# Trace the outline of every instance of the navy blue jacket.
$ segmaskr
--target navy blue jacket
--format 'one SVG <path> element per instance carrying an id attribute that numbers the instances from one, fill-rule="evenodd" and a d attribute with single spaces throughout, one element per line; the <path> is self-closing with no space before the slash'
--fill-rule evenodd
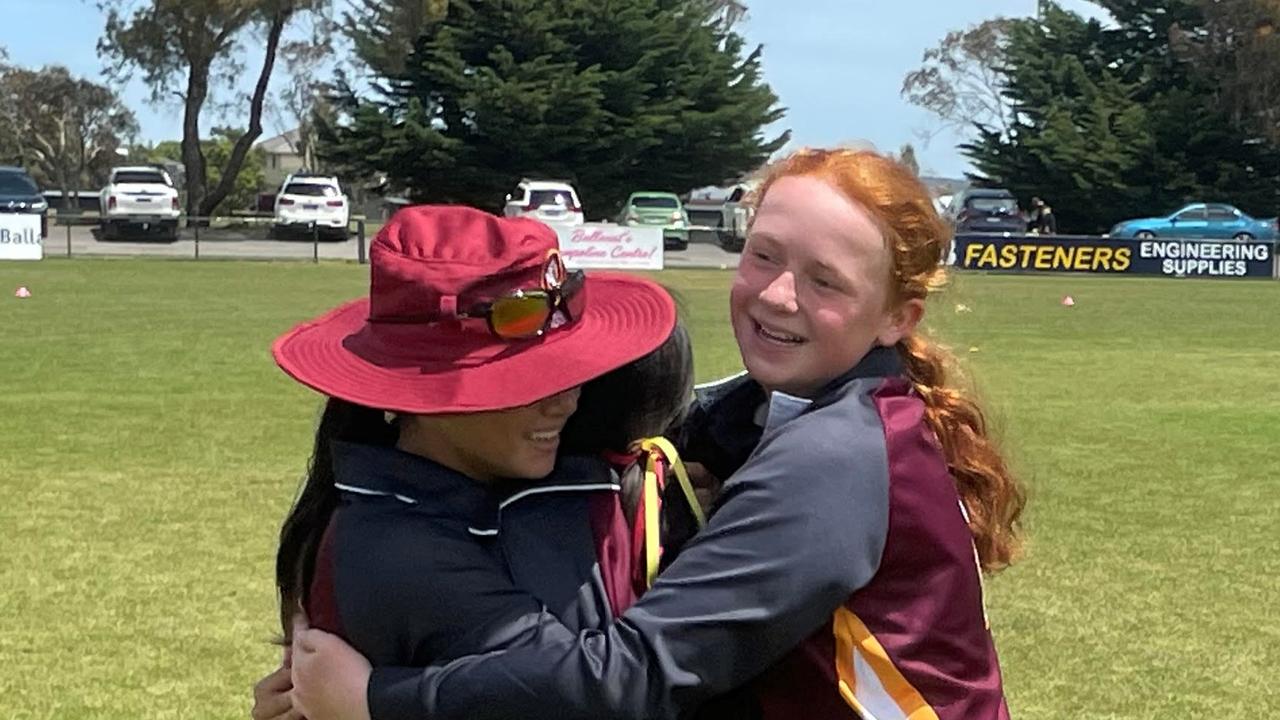
<path id="1" fill-rule="evenodd" d="M 612 615 L 601 583 L 588 513 L 592 495 L 617 493 L 616 476 L 603 460 L 563 457 L 551 476 L 540 483 L 489 488 L 430 460 L 391 448 L 337 442 L 334 449 L 334 468 L 342 498 L 319 548 L 307 605 L 313 626 L 340 634 L 375 665 L 425 665 L 509 646 L 536 629 L 538 616 L 547 612 L 574 629 L 601 627 Z"/>

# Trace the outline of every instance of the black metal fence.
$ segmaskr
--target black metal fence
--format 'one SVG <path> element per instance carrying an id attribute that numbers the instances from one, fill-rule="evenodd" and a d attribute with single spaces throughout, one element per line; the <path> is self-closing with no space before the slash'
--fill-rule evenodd
<path id="1" fill-rule="evenodd" d="M 94 214 L 65 214 L 50 217 L 43 243 L 45 256 L 85 257 L 145 256 L 199 259 L 328 260 L 353 260 L 362 264 L 367 262 L 368 236 L 376 228 L 360 217 L 350 219 L 344 229 L 314 223 L 285 227 L 276 226 L 273 216 L 242 214 L 212 217 L 180 216 L 176 221 L 151 217 L 114 218 L 110 229 Z"/>

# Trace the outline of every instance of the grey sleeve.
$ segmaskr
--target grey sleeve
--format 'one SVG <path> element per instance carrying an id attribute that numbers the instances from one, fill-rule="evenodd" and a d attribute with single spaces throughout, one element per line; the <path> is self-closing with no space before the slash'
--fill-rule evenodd
<path id="1" fill-rule="evenodd" d="M 870 439 L 844 422 L 841 429 L 855 437 L 798 436 L 784 431 L 783 438 L 766 438 L 750 461 L 730 480 L 707 527 L 683 551 L 639 602 L 606 629 L 571 633 L 545 612 L 530 643 L 429 668 L 374 668 L 368 693 L 373 720 L 514 718 L 560 720 L 596 718 L 672 718 L 752 679 L 819 628 L 846 599 L 875 575 L 883 551 L 888 525 L 888 480 L 881 429 Z"/>

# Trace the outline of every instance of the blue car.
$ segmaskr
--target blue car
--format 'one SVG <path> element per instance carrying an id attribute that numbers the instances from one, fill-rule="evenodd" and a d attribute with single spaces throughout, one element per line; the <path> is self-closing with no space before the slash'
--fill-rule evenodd
<path id="1" fill-rule="evenodd" d="M 1261 220 L 1252 218 L 1231 205 L 1198 203 L 1189 205 L 1166 217 L 1126 220 L 1114 226 L 1109 233 L 1110 237 L 1143 239 L 1160 238 L 1201 239 L 1231 239 L 1239 241 L 1262 240 L 1273 241 L 1277 239 L 1277 218 Z"/>

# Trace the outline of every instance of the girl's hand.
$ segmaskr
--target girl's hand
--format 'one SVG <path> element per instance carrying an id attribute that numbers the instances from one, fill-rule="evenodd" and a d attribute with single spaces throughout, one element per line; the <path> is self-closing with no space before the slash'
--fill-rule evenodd
<path id="1" fill-rule="evenodd" d="M 260 680 L 253 688 L 254 703 L 251 713 L 252 720 L 303 720 L 302 714 L 293 709 L 291 693 L 292 687 L 290 664 L 291 649 L 286 648 L 282 666 Z"/>
<path id="2" fill-rule="evenodd" d="M 370 716 L 367 701 L 367 688 L 371 672 L 371 665 L 361 654 L 337 636 L 309 628 L 303 618 L 297 617 L 294 622 L 292 652 L 292 708 L 309 720 L 369 720 Z"/>

